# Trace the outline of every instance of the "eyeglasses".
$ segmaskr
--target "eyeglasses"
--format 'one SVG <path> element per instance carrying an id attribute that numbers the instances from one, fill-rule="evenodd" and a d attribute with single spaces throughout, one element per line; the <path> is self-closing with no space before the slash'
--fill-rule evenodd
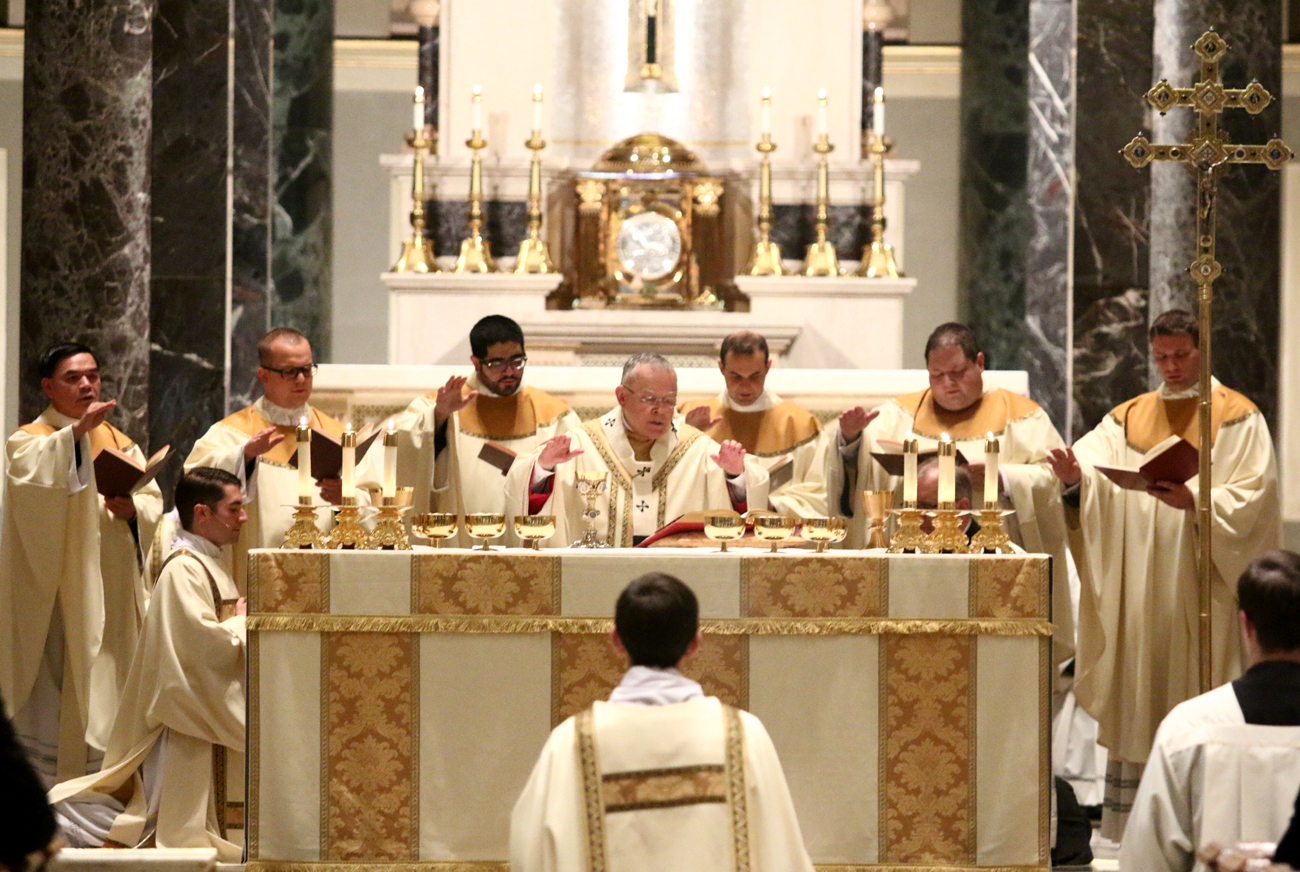
<path id="1" fill-rule="evenodd" d="M 490 373 L 497 374 L 502 372 L 509 368 L 516 370 L 522 370 L 525 366 L 527 362 L 527 356 L 521 354 L 513 357 L 501 359 L 491 359 L 482 362 L 483 368 Z"/>
<path id="2" fill-rule="evenodd" d="M 272 373 L 273 372 L 277 374 L 286 381 L 294 381 L 300 376 L 305 379 L 311 379 L 316 373 L 318 369 L 318 364 L 313 364 L 300 367 L 293 367 L 282 369 L 276 369 L 268 367 L 261 367 Z"/>
<path id="3" fill-rule="evenodd" d="M 650 409 L 662 407 L 673 408 L 677 405 L 677 396 L 657 397 L 653 395 L 645 395 L 643 396 L 636 396 L 636 399 L 644 406 Z"/>

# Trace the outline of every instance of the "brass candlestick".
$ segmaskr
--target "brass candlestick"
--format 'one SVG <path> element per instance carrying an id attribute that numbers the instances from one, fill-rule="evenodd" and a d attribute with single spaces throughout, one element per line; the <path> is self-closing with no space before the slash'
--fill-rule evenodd
<path id="1" fill-rule="evenodd" d="M 772 221 L 771 155 L 777 147 L 772 141 L 770 131 L 763 131 L 761 140 L 756 147 L 761 154 L 759 196 L 758 237 L 747 273 L 754 276 L 769 275 L 785 275 L 786 271 L 781 262 L 781 252 L 778 244 L 770 240 Z M 770 95 L 765 89 L 762 102 L 765 119 L 770 106 Z"/>
<path id="2" fill-rule="evenodd" d="M 904 274 L 898 269 L 891 246 L 883 239 L 886 220 L 884 214 L 884 157 L 892 148 L 892 140 L 872 133 L 870 137 L 868 148 L 872 157 L 874 178 L 871 233 L 872 242 L 864 248 L 861 262 L 855 274 L 859 276 L 877 278 L 899 278 Z"/>
<path id="3" fill-rule="evenodd" d="M 585 499 L 587 507 L 583 514 L 583 533 L 579 540 L 573 544 L 573 548 L 605 548 L 611 546 L 598 538 L 595 522 L 600 515 L 595 506 L 596 498 L 606 489 L 607 472 L 577 472 L 577 491 Z"/>
<path id="4" fill-rule="evenodd" d="M 357 549 L 366 547 L 370 536 L 360 522 L 361 509 L 357 506 L 355 497 L 344 497 L 341 505 L 332 507 L 336 513 L 334 529 L 330 533 L 326 541 L 326 547 L 330 549 Z"/>
<path id="5" fill-rule="evenodd" d="M 981 529 L 970 539 L 970 553 L 998 553 L 1009 554 L 1014 552 L 1009 535 L 1006 531 L 1002 519 L 1005 516 L 1012 514 L 1012 510 L 984 509 L 973 513 Z"/>
<path id="6" fill-rule="evenodd" d="M 327 547 L 325 537 L 321 534 L 316 522 L 316 511 L 325 506 L 317 506 L 312 503 L 311 497 L 300 497 L 299 503 L 291 506 L 294 510 L 294 522 L 285 535 L 280 547 L 284 549 L 307 549 Z"/>
<path id="7" fill-rule="evenodd" d="M 403 242 L 403 252 L 391 268 L 391 272 L 440 273 L 435 261 L 435 254 L 431 243 L 426 237 L 426 215 L 424 205 L 426 197 L 424 177 L 424 161 L 432 143 L 432 128 L 426 127 L 409 131 L 405 136 L 405 140 L 414 150 L 413 160 L 412 207 L 410 217 L 412 236 Z"/>
<path id="8" fill-rule="evenodd" d="M 547 243 L 541 238 L 542 214 L 541 151 L 546 144 L 538 130 L 533 130 L 531 138 L 524 143 L 532 152 L 530 170 L 528 204 L 528 237 L 521 242 L 517 260 L 511 272 L 519 274 L 548 274 L 558 272 L 550 257 Z"/>
<path id="9" fill-rule="evenodd" d="M 923 512 L 919 510 L 915 501 L 905 501 L 901 508 L 890 510 L 898 519 L 898 526 L 888 549 L 888 553 L 920 553 L 926 541 L 926 534 L 922 532 Z"/>
<path id="10" fill-rule="evenodd" d="M 482 173 L 480 152 L 488 144 L 482 137 L 481 130 L 475 129 L 466 144 L 472 151 L 469 199 L 470 213 L 468 224 L 470 236 L 462 241 L 460 251 L 453 273 L 498 273 L 498 268 L 490 253 L 490 244 L 480 235 L 483 222 L 482 197 Z"/>
<path id="11" fill-rule="evenodd" d="M 828 155 L 834 150 L 834 146 L 830 144 L 828 135 L 822 133 L 812 148 L 819 154 L 817 184 L 816 241 L 808 246 L 802 273 L 806 276 L 838 276 L 843 274 L 838 262 L 837 254 L 834 247 L 827 239 L 829 196 L 829 174 Z"/>
<path id="12" fill-rule="evenodd" d="M 938 509 L 926 513 L 934 519 L 932 531 L 926 538 L 920 553 L 931 554 L 940 554 L 944 553 L 961 554 L 970 553 L 969 541 L 962 527 L 961 518 L 969 513 L 964 510 L 957 510 L 954 503 L 946 502 L 940 504 Z"/>
<path id="13" fill-rule="evenodd" d="M 863 502 L 868 518 L 868 527 L 865 548 L 869 549 L 882 548 L 889 548 L 889 543 L 885 528 L 885 519 L 889 515 L 894 494 L 892 490 L 868 490 L 863 492 Z"/>
<path id="14" fill-rule="evenodd" d="M 411 550 L 408 532 L 402 520 L 403 515 L 411 510 L 413 495 L 413 487 L 396 488 L 395 496 L 386 497 L 372 489 L 372 501 L 375 505 L 376 519 L 375 527 L 365 547 L 372 550 Z M 389 437 L 397 434 L 390 433 L 385 435 L 385 444 L 389 445 Z"/>

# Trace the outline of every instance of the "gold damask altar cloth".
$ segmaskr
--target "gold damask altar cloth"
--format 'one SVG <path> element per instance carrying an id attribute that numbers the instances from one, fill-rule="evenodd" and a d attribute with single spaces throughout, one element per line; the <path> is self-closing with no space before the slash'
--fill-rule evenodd
<path id="1" fill-rule="evenodd" d="M 696 550 L 477 553 L 450 549 L 407 552 L 254 551 L 249 562 L 249 868 L 281 872 L 370 872 L 414 866 L 458 872 L 505 870 L 511 809 L 551 728 L 612 690 L 624 668 L 607 641 L 615 597 L 629 579 L 650 569 L 673 573 L 691 585 L 700 599 L 704 643 L 683 670 L 722 700 L 762 718 L 781 756 L 810 855 L 822 870 L 1029 870 L 1049 867 L 1050 737 L 1050 559 L 1045 556 L 889 556 L 850 551 L 823 555 L 706 553 Z"/>

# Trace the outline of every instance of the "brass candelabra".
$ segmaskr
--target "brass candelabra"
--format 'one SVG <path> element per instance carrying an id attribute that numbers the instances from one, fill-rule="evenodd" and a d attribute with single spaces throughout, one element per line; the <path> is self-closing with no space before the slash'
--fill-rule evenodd
<path id="1" fill-rule="evenodd" d="M 806 276 L 838 276 L 843 275 L 834 246 L 827 240 L 827 231 L 829 220 L 829 171 L 828 156 L 834 149 L 827 134 L 822 133 L 812 148 L 818 155 L 816 220 L 815 224 L 816 240 L 808 246 L 802 272 Z"/>
<path id="2" fill-rule="evenodd" d="M 517 260 L 511 272 L 519 274 L 548 274 L 558 272 L 550 257 L 547 243 L 541 238 L 542 214 L 542 192 L 541 151 L 547 144 L 541 137 L 541 131 L 535 129 L 524 145 L 532 151 L 530 167 L 528 206 L 528 237 L 521 242 Z"/>
<path id="3" fill-rule="evenodd" d="M 330 549 L 361 549 L 366 547 L 371 538 L 360 521 L 361 511 L 354 497 L 343 497 L 341 505 L 333 507 L 336 513 L 335 524 L 326 541 L 326 547 Z"/>
<path id="4" fill-rule="evenodd" d="M 747 273 L 754 276 L 771 275 L 785 275 L 786 271 L 781 262 L 780 246 L 769 238 L 772 225 L 772 199 L 771 154 L 778 147 L 772 142 L 770 132 L 763 132 L 761 141 L 755 146 L 762 156 L 760 162 L 758 236 Z"/>
<path id="5" fill-rule="evenodd" d="M 326 541 L 316 524 L 316 511 L 323 506 L 314 505 L 310 496 L 301 496 L 297 504 L 291 506 L 294 510 L 292 527 L 287 531 L 280 547 L 284 549 L 303 549 L 326 548 Z"/>
<path id="6" fill-rule="evenodd" d="M 926 534 L 922 531 L 923 513 L 918 507 L 916 501 L 904 501 L 901 507 L 890 511 L 898 520 L 897 527 L 888 549 L 888 553 L 921 553 L 926 540 Z"/>
<path id="7" fill-rule="evenodd" d="M 931 554 L 965 554 L 970 552 L 969 540 L 964 531 L 961 518 L 969 513 L 964 510 L 958 510 L 953 502 L 942 502 L 937 509 L 926 513 L 933 517 L 933 529 L 926 537 L 920 553 Z"/>
<path id="8" fill-rule="evenodd" d="M 1011 514 L 1010 510 L 993 509 L 981 509 L 972 513 L 981 527 L 970 539 L 970 553 L 1000 553 L 1007 554 L 1014 553 L 1010 537 L 1006 530 L 1002 520 L 1004 516 Z"/>
<path id="9" fill-rule="evenodd" d="M 412 208 L 410 215 L 412 232 L 411 237 L 404 241 L 402 253 L 391 268 L 391 272 L 440 273 L 435 261 L 435 254 L 431 243 L 426 236 L 427 221 L 425 207 L 426 194 L 424 176 L 425 159 L 431 148 L 433 132 L 431 127 L 426 126 L 408 132 L 405 136 L 406 143 L 414 150 L 413 159 Z"/>
<path id="10" fill-rule="evenodd" d="M 884 157 L 891 150 L 893 143 L 889 138 L 872 133 L 869 138 L 868 146 L 873 166 L 873 202 L 872 206 L 871 243 L 864 247 L 861 263 L 855 274 L 859 276 L 874 278 L 898 278 L 903 275 L 896 263 L 892 248 L 884 239 L 886 221 L 884 213 L 885 196 L 884 189 Z"/>
<path id="11" fill-rule="evenodd" d="M 489 242 L 482 237 L 481 230 L 483 224 L 481 151 L 488 144 L 482 137 L 481 130 L 475 129 L 466 144 L 472 151 L 469 199 L 470 213 L 468 223 L 469 237 L 462 241 L 459 255 L 453 271 L 457 273 L 492 273 L 500 271 L 491 255 Z"/>

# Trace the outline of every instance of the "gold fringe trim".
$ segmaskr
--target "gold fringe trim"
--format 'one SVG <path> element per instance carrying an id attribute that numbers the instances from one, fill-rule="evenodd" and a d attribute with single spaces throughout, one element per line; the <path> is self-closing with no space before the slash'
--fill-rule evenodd
<path id="1" fill-rule="evenodd" d="M 401 861 L 365 863 L 322 861 L 318 862 L 272 861 L 249 860 L 245 867 L 246 872 L 398 872 L 402 870 L 423 870 L 427 872 L 509 872 L 509 863 L 505 861 Z"/>
<path id="2" fill-rule="evenodd" d="M 1254 409 L 1246 413 L 1235 418 L 1220 423 L 1220 430 L 1226 427 L 1237 425 L 1242 423 L 1256 415 L 1262 414 L 1258 409 Z"/>
<path id="3" fill-rule="evenodd" d="M 792 453 L 799 448 L 818 439 L 822 435 L 821 430 L 780 450 L 772 452 L 746 452 L 754 457 L 765 458 L 769 458 L 780 457 Z"/>
<path id="4" fill-rule="evenodd" d="M 550 632 L 568 634 L 608 634 L 613 627 L 613 619 L 546 616 L 451 616 L 429 615 L 393 616 L 304 615 L 267 615 L 249 615 L 246 627 L 251 631 L 276 632 L 340 632 L 518 634 Z M 925 634 L 1048 637 L 1054 632 L 1051 622 L 1039 619 L 946 619 L 832 618 L 733 618 L 700 620 L 700 631 L 706 634 L 729 635 L 815 636 L 828 635 L 908 635 Z"/>

